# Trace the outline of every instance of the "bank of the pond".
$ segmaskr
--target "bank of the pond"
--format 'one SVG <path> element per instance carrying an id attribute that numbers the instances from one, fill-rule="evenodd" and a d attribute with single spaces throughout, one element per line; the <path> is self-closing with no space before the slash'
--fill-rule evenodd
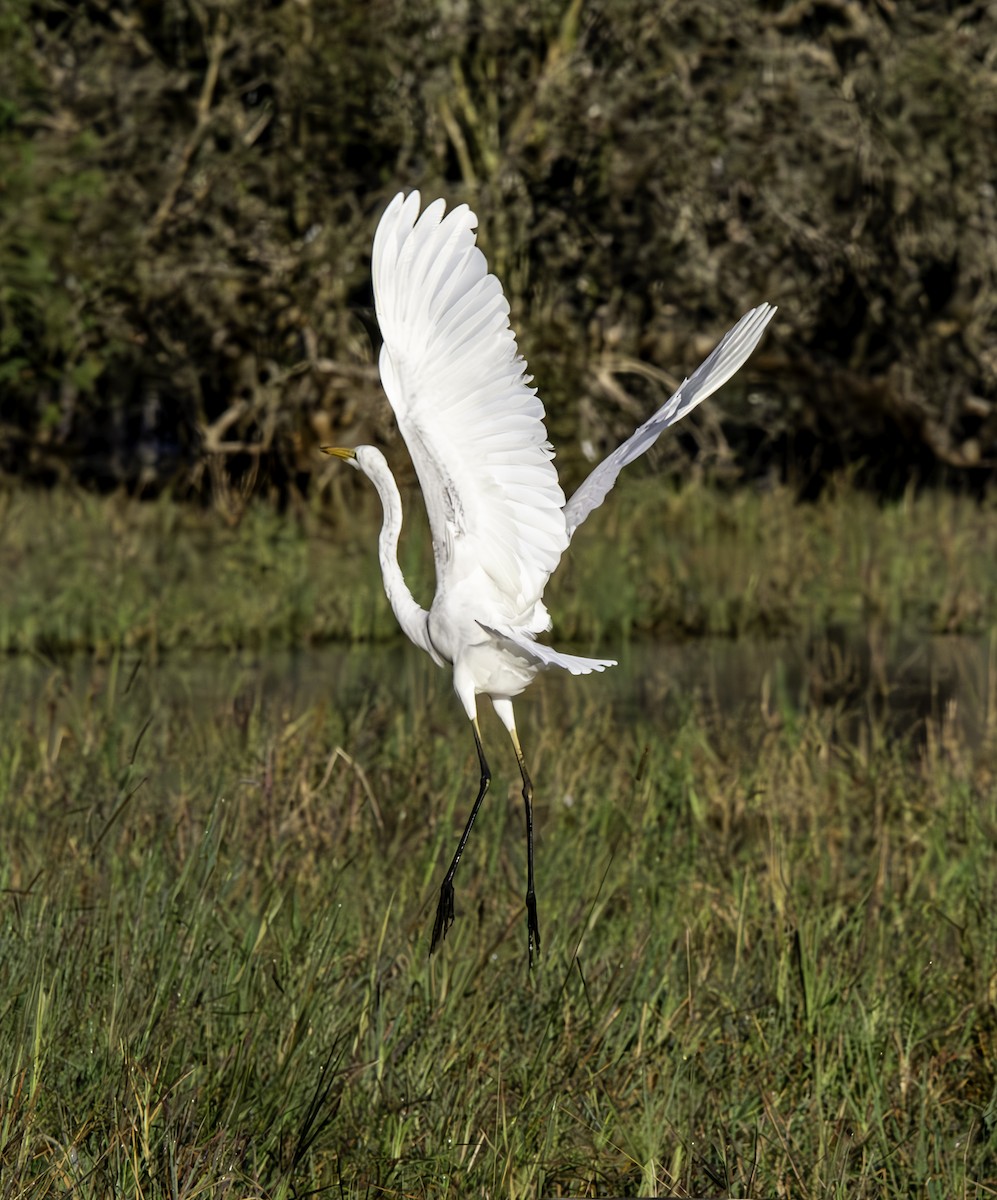
<path id="1" fill-rule="evenodd" d="M 789 489 L 726 491 L 693 484 L 677 490 L 659 478 L 626 480 L 583 528 L 547 591 L 558 641 L 605 648 L 634 636 L 783 636 L 840 623 L 912 629 L 925 633 L 981 633 L 997 623 L 997 513 L 993 502 L 930 492 L 885 505 L 864 494 L 844 489 L 813 504 L 798 505 Z M 338 500 L 281 513 L 263 503 L 251 504 L 236 521 L 167 499 L 145 502 L 64 491 L 7 493 L 0 502 L 0 650 L 7 652 L 251 647 L 273 649 L 340 641 L 386 641 L 399 636 L 381 588 L 375 550 L 380 513 L 376 497 L 363 490 L 343 492 Z M 432 594 L 431 558 L 420 496 L 410 491 L 400 557 L 416 596 L 427 604 Z"/>

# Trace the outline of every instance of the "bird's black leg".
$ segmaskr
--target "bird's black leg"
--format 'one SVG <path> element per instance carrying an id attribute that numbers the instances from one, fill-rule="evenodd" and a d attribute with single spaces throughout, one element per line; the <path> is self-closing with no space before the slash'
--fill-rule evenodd
<path id="1" fill-rule="evenodd" d="M 529 949 L 529 965 L 533 967 L 534 946 L 539 957 L 541 941 L 537 913 L 534 878 L 533 814 L 532 809 L 533 785 L 527 769 L 524 756 L 514 727 L 510 732 L 517 757 L 523 783 L 522 793 L 525 807 L 528 860 L 528 885 L 525 899 L 527 909 Z"/>
<path id="2" fill-rule="evenodd" d="M 471 722 L 481 770 L 479 790 L 475 801 L 453 858 L 442 883 L 439 902 L 432 935 L 430 954 L 434 952 L 439 941 L 444 938 L 454 920 L 454 895 L 453 880 L 461 857 L 480 806 L 491 782 L 491 774 L 483 751 L 478 724 L 476 718 Z"/>

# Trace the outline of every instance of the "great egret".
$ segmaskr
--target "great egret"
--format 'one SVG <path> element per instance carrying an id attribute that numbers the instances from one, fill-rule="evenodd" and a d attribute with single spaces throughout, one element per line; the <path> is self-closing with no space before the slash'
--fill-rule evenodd
<path id="1" fill-rule="evenodd" d="M 530 966 L 540 945 L 534 878 L 532 784 L 516 729 L 512 702 L 542 669 L 557 667 L 577 675 L 603 670 L 616 662 L 561 653 L 535 640 L 552 625 L 541 595 L 578 526 L 602 503 L 622 468 L 645 452 L 662 433 L 728 380 L 751 354 L 776 309 L 765 303 L 745 314 L 667 403 L 589 475 L 567 503 L 561 490 L 539 400 L 509 324 L 509 305 L 475 240 L 476 215 L 461 204 L 445 215 L 445 201 L 436 199 L 419 217 L 420 194 L 396 194 L 380 219 L 374 238 L 371 270 L 376 313 L 383 339 L 379 362 L 381 380 L 419 477 L 430 523 L 437 579 L 435 598 L 428 612 L 416 602 L 399 569 L 397 547 L 402 521 L 401 494 L 383 455 L 376 447 L 322 448 L 360 470 L 373 482 L 384 507 L 378 554 L 386 595 L 403 632 L 439 665 L 452 664 L 454 689 L 470 721 L 480 766 L 480 788 L 441 887 L 430 948 L 431 954 L 454 922 L 454 876 L 491 778 L 477 719 L 477 696 L 487 695 L 511 739 L 521 773 L 527 836 L 527 916 Z"/>

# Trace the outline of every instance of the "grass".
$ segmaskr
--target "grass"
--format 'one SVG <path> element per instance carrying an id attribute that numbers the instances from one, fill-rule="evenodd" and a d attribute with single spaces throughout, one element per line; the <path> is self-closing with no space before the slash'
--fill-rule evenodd
<path id="1" fill-rule="evenodd" d="M 971 754 L 946 721 L 919 723 L 901 738 L 866 716 L 864 738 L 841 735 L 856 713 L 839 705 L 798 707 L 777 681 L 729 717 L 668 692 L 634 723 L 591 681 L 543 682 L 522 718 L 538 789 L 538 884 L 545 957 L 531 977 L 526 969 L 521 812 L 515 772 L 495 721 L 485 722 L 497 779 L 458 876 L 458 919 L 441 953 L 426 955 L 436 889 L 474 785 L 473 749 L 439 674 L 412 651 L 335 656 L 324 693 L 280 683 L 249 661 L 151 664 L 120 654 L 74 678 L 70 666 L 15 665 L 6 678 L 0 769 L 5 852 L 0 870 L 0 1196 L 279 1197 L 326 1191 L 343 1196 L 992 1196 L 997 1158 L 997 805 L 992 734 Z"/>
<path id="2" fill-rule="evenodd" d="M 634 635 L 768 635 L 868 622 L 929 632 L 985 632 L 997 622 L 997 526 L 993 503 L 927 492 L 888 506 L 848 490 L 799 507 L 788 490 L 723 492 L 695 485 L 672 491 L 652 477 L 623 482 L 609 504 L 585 526 L 546 593 L 560 640 L 610 644 Z M 97 651 L 291 647 L 344 640 L 387 641 L 399 636 L 381 587 L 375 548 L 379 509 L 371 488 L 347 491 L 344 479 L 334 479 L 336 502 L 283 515 L 262 504 L 248 507 L 235 524 L 165 499 L 138 506 L 119 496 L 17 492 L 0 500 L 0 651 L 87 649 Z M 418 598 L 431 598 L 431 560 L 418 498 L 410 493 L 401 560 Z"/>
<path id="3" fill-rule="evenodd" d="M 538 891 L 544 958 L 527 972 L 522 817 L 515 765 L 497 721 L 483 721 L 496 779 L 457 876 L 457 923 L 433 960 L 427 953 L 436 893 L 477 780 L 473 745 L 441 671 L 398 644 L 278 655 L 276 646 L 329 640 L 341 624 L 372 640 L 386 636 L 365 526 L 333 530 L 318 509 L 284 521 L 261 507 L 232 528 L 164 502 L 133 509 L 116 499 L 10 497 L 3 522 L 2 643 L 11 651 L 0 684 L 0 1200 L 49 1197 L 546 1196 L 987 1197 L 997 1194 L 997 713 L 988 509 L 935 496 L 884 509 L 850 495 L 799 511 L 781 494 L 718 497 L 699 487 L 664 495 L 660 518 L 639 486 L 601 524 L 633 582 L 624 596 L 598 570 L 599 536 L 572 561 L 553 606 L 581 640 L 626 635 L 617 678 L 540 680 L 520 707 L 521 732 L 537 787 Z M 738 692 L 701 643 L 682 667 L 631 634 L 670 626 L 756 633 L 785 621 L 811 641 L 795 662 L 785 644 L 767 643 L 761 668 Z M 956 688 L 947 667 L 910 701 L 890 628 L 968 629 L 971 682 Z M 829 618 L 865 621 L 865 648 L 812 632 Z M 672 579 L 653 555 L 672 555 Z"/>

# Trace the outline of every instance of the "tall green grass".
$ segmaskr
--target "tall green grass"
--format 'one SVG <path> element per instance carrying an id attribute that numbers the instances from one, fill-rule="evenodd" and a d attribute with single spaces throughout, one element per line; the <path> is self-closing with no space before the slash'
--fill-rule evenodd
<path id="1" fill-rule="evenodd" d="M 993 503 L 927 492 L 887 506 L 847 490 L 802 507 L 786 489 L 726 493 L 694 484 L 674 491 L 657 478 L 626 480 L 582 529 L 547 591 L 557 638 L 586 644 L 616 642 L 632 636 L 769 635 L 820 629 L 833 622 L 915 628 L 923 632 L 985 632 L 997 622 L 997 524 Z M 386 641 L 399 635 L 383 595 L 375 550 L 381 510 L 371 488 L 349 493 L 340 479 L 337 503 L 316 503 L 282 514 L 263 504 L 249 506 L 236 523 L 164 499 L 139 506 L 121 497 L 19 492 L 0 498 L 0 651 L 135 648 L 148 652 L 188 648 L 278 648 L 337 641 Z M 427 605 L 433 593 L 432 565 L 420 495 L 409 492 L 400 558 L 416 595 Z"/>
<path id="2" fill-rule="evenodd" d="M 88 670 L 9 664 L 0 695 L 0 1197 L 399 1196 L 503 1197 L 649 1195 L 900 1197 L 992 1196 L 997 1172 L 997 811 L 993 710 L 984 703 L 981 738 L 971 751 L 951 715 L 897 727 L 881 697 L 799 704 L 776 660 L 765 685 L 728 711 L 666 691 L 626 715 L 603 680 L 543 681 L 521 708 L 521 729 L 537 785 L 537 864 L 543 961 L 528 973 L 523 902 L 525 858 L 517 769 L 496 721 L 483 725 L 496 779 L 457 876 L 457 921 L 441 951 L 427 955 L 437 886 L 477 780 L 473 746 L 441 675 L 415 653 L 358 652 L 333 661 L 324 695 L 244 659 L 161 662 L 117 651 Z"/>

